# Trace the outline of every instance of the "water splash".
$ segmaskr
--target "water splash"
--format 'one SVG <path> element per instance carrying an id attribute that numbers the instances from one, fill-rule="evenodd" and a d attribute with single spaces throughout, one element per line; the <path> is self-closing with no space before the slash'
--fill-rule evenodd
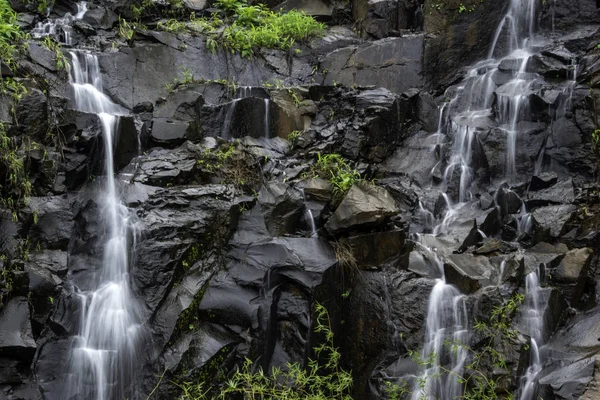
<path id="1" fill-rule="evenodd" d="M 42 22 L 38 22 L 35 28 L 31 31 L 32 37 L 39 39 L 48 36 L 54 37 L 60 42 L 65 45 L 69 46 L 73 45 L 72 38 L 73 29 L 71 25 L 73 21 L 82 19 L 87 10 L 87 2 L 78 2 L 77 5 L 78 11 L 74 16 L 67 12 L 62 18 L 48 19 Z"/>
<path id="2" fill-rule="evenodd" d="M 70 52 L 72 63 L 69 73 L 69 81 L 73 89 L 76 108 L 81 111 L 97 114 L 101 122 L 104 142 L 106 182 L 102 198 L 106 242 L 104 248 L 101 272 L 97 278 L 95 290 L 78 294 L 81 301 L 82 310 L 79 335 L 76 340 L 71 356 L 66 398 L 80 398 L 102 400 L 119 400 L 126 397 L 127 390 L 134 373 L 137 355 L 141 353 L 143 330 L 140 324 L 140 305 L 136 300 L 129 285 L 129 270 L 131 262 L 131 255 L 135 250 L 135 240 L 130 240 L 132 216 L 120 200 L 116 188 L 114 164 L 114 142 L 118 131 L 119 117 L 123 110 L 102 93 L 102 81 L 97 57 L 89 53 Z"/>

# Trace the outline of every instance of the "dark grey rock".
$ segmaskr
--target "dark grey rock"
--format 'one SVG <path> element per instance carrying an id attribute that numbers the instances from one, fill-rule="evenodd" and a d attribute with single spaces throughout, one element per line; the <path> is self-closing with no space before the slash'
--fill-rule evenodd
<path id="1" fill-rule="evenodd" d="M 554 172 L 544 172 L 537 175 L 532 176 L 530 185 L 528 190 L 534 191 L 546 189 L 550 187 L 555 184 L 558 180 L 558 175 Z"/>
<path id="2" fill-rule="evenodd" d="M 472 293 L 485 286 L 491 284 L 492 271 L 494 270 L 487 257 L 481 256 L 474 256 L 470 254 L 453 254 L 448 256 L 447 262 L 444 265 L 444 270 L 447 283 L 454 285 L 463 293 Z"/>
<path id="3" fill-rule="evenodd" d="M 3 355 L 16 357 L 26 361 L 31 361 L 36 351 L 37 346 L 32 336 L 29 309 L 27 298 L 23 297 L 13 297 L 0 311 L 0 348 Z"/>
<path id="4" fill-rule="evenodd" d="M 325 225 L 325 229 L 332 234 L 336 234 L 353 229 L 359 229 L 368 226 L 375 226 L 384 222 L 390 217 L 398 213 L 398 209 L 392 196 L 383 188 L 367 184 L 355 184 L 346 195 L 334 213 Z"/>
<path id="5" fill-rule="evenodd" d="M 273 236 L 284 236 L 295 232 L 301 217 L 304 211 L 304 204 L 301 193 L 297 190 L 292 189 L 288 184 L 279 182 L 269 182 L 260 189 L 258 197 L 258 201 L 261 206 L 268 232 Z"/>

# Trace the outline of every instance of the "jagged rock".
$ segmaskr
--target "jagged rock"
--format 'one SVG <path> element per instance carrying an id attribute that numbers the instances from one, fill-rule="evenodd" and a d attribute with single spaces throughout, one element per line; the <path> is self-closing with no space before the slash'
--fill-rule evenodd
<path id="1" fill-rule="evenodd" d="M 317 177 L 302 182 L 298 185 L 304 192 L 305 197 L 309 200 L 318 201 L 328 203 L 332 198 L 332 187 L 330 182 L 324 179 Z"/>
<path id="2" fill-rule="evenodd" d="M 534 191 L 546 189 L 550 187 L 555 184 L 558 180 L 558 175 L 554 172 L 544 172 L 537 175 L 532 176 L 530 185 L 528 190 Z"/>
<path id="3" fill-rule="evenodd" d="M 300 192 L 291 188 L 288 184 L 279 182 L 269 182 L 263 186 L 259 192 L 258 201 L 264 214 L 265 221 L 267 229 L 272 236 L 284 236 L 294 232 L 303 213 L 304 209 L 304 203 Z"/>
<path id="4" fill-rule="evenodd" d="M 53 196 L 49 198 L 31 198 L 29 203 L 31 210 L 37 214 L 37 223 L 32 225 L 29 235 L 31 240 L 35 243 L 39 243 L 50 249 L 65 249 L 69 243 L 74 226 L 73 215 L 70 209 L 70 201 L 62 197 Z"/>
<path id="5" fill-rule="evenodd" d="M 496 203 L 500 209 L 501 215 L 505 216 L 509 214 L 518 214 L 521 208 L 522 202 L 519 196 L 513 191 L 499 188 L 496 194 Z"/>
<path id="6" fill-rule="evenodd" d="M 83 22 L 89 24 L 92 28 L 97 29 L 109 29 L 113 27 L 118 20 L 118 16 L 111 10 L 107 8 L 97 6 L 89 9 L 83 16 Z"/>
<path id="7" fill-rule="evenodd" d="M 134 180 L 141 183 L 161 186 L 164 185 L 183 182 L 192 176 L 197 164 L 198 155 L 200 154 L 200 148 L 190 142 L 186 142 L 174 150 L 156 149 L 141 157 L 138 162 L 137 168 L 130 173 L 134 173 Z M 124 172 L 130 172 L 127 168 Z"/>
<path id="8" fill-rule="evenodd" d="M 406 21 L 407 17 L 403 11 L 399 16 L 400 4 L 404 5 L 407 1 L 391 0 L 352 0 L 352 13 L 353 19 L 359 23 L 363 31 L 368 35 L 376 39 L 385 38 L 398 31 L 398 29 L 406 29 L 409 27 Z"/>
<path id="9" fill-rule="evenodd" d="M 473 226 L 469 233 L 463 242 L 458 251 L 462 253 L 462 252 L 466 251 L 469 247 L 475 246 L 482 242 L 484 236 L 480 230 L 478 230 L 477 222 L 474 218 L 473 222 Z"/>
<path id="10" fill-rule="evenodd" d="M 497 233 L 502 227 L 502 221 L 500 213 L 500 209 L 498 207 L 494 207 L 486 216 L 483 222 L 480 227 L 481 231 L 485 233 L 487 236 L 491 236 Z"/>
<path id="11" fill-rule="evenodd" d="M 430 250 L 422 246 L 418 243 L 415 243 L 414 249 L 410 252 L 409 257 L 408 270 L 424 277 L 431 278 L 441 278 L 442 272 L 439 263 L 433 256 Z"/>
<path id="12" fill-rule="evenodd" d="M 569 303 L 574 306 L 578 305 L 583 291 L 587 283 L 587 274 L 590 267 L 593 251 L 590 247 L 568 251 L 559 263 L 548 271 L 552 283 L 559 288 Z"/>
<path id="13" fill-rule="evenodd" d="M 572 203 L 575 199 L 575 194 L 572 179 L 567 179 L 556 184 L 548 188 L 528 193 L 526 201 L 528 206 L 533 207 L 554 204 Z"/>
<path id="14" fill-rule="evenodd" d="M 485 286 L 491 284 L 492 273 L 494 269 L 487 257 L 479 256 L 474 256 L 470 254 L 453 254 L 448 256 L 447 262 L 444 263 L 444 271 L 447 283 L 454 285 L 463 293 L 472 293 Z"/>
<path id="15" fill-rule="evenodd" d="M 547 238 L 551 237 L 555 238 L 565 233 L 565 223 L 571 218 L 571 214 L 576 210 L 576 207 L 572 205 L 559 205 L 557 206 L 548 206 L 539 208 L 533 211 L 532 216 L 533 219 L 534 235 L 536 242 L 543 241 Z"/>
<path id="16" fill-rule="evenodd" d="M 203 10 L 207 7 L 209 1 L 205 0 L 184 0 L 184 3 L 187 8 L 194 11 L 198 11 Z"/>
<path id="17" fill-rule="evenodd" d="M 381 166 L 382 170 L 392 173 L 398 171 L 402 171 L 422 185 L 430 184 L 431 178 L 431 172 L 439 161 L 434 153 L 431 149 L 432 145 L 435 145 L 436 140 L 430 133 L 422 131 L 407 138 L 395 151 L 391 156 L 387 158 Z"/>
<path id="18" fill-rule="evenodd" d="M 538 396 L 544 398 L 552 396 L 557 399 L 579 398 L 585 391 L 588 384 L 593 379 L 595 368 L 595 356 L 577 361 L 550 373 L 545 376 L 540 378 L 539 383 L 540 389 Z"/>
<path id="19" fill-rule="evenodd" d="M 334 213 L 325 225 L 325 229 L 332 234 L 338 234 L 344 231 L 366 227 L 379 225 L 399 211 L 392 196 L 383 188 L 372 185 L 364 184 L 355 184 L 346 195 Z"/>
<path id="20" fill-rule="evenodd" d="M 303 88 L 293 88 L 284 90 L 271 90 L 270 92 L 272 105 L 270 111 L 272 114 L 271 119 L 272 123 L 270 129 L 272 136 L 276 136 L 287 139 L 289 134 L 294 131 L 298 131 L 302 132 L 309 129 L 313 118 L 318 111 L 315 103 L 311 100 L 306 98 L 309 93 Z M 291 90 L 297 100 L 296 102 L 288 90 Z"/>

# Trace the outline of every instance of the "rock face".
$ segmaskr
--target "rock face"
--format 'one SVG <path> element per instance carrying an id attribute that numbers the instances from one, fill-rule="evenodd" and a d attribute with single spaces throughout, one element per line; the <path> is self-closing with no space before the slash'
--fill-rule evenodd
<path id="1" fill-rule="evenodd" d="M 477 353 L 489 342 L 507 363 L 502 370 L 483 359 L 480 370 L 497 382 L 497 392 L 516 394 L 530 362 L 532 293 L 539 294 L 537 314 L 543 322 L 544 359 L 535 385 L 538 397 L 599 399 L 598 357 L 600 330 L 598 302 L 600 209 L 598 205 L 596 130 L 600 108 L 597 3 L 593 0 L 536 2 L 534 30 L 542 37 L 524 66 L 519 58 L 504 59 L 470 100 L 458 95 L 482 84 L 485 73 L 497 67 L 483 63 L 509 2 L 466 0 L 427 2 L 419 0 L 265 1 L 272 10 L 298 9 L 328 24 L 323 35 L 311 41 L 296 41 L 289 50 L 256 48 L 248 58 L 207 41 L 222 36 L 181 28 L 173 22 L 192 25 L 214 12 L 223 20 L 228 13 L 219 2 L 184 0 L 181 5 L 160 1 L 132 16 L 140 5 L 120 2 L 89 3 L 85 15 L 51 36 L 62 43 L 62 53 L 88 51 L 98 55 L 105 94 L 123 108 L 114 142 L 117 191 L 131 223 L 129 287 L 143 305 L 138 319 L 149 339 L 140 356 L 129 398 L 180 398 L 182 382 L 194 382 L 215 390 L 248 359 L 266 372 L 290 362 L 306 367 L 323 338 L 315 329 L 315 303 L 327 307 L 342 369 L 353 371 L 352 399 L 390 399 L 388 383 L 412 385 L 423 370 L 409 355 L 424 351 L 424 343 L 451 305 L 464 304 L 469 334 L 464 344 Z M 95 288 L 106 246 L 104 132 L 100 116 L 73 109 L 73 91 L 53 52 L 33 35 L 15 70 L 0 62 L 1 80 L 9 77 L 29 90 L 24 95 L 0 94 L 0 318 L 0 398 L 10 400 L 62 400 L 70 355 L 80 328 L 81 293 Z M 532 77 L 515 122 L 514 174 L 508 172 L 510 121 L 501 120 L 509 79 L 522 69 L 522 76 Z M 360 181 L 342 195 L 329 173 L 315 173 L 324 155 L 337 154 Z M 434 313 L 429 311 L 432 290 L 442 278 L 461 293 Z M 12 1 L 25 31 L 46 20 L 35 5 Z M 50 19 L 78 13 L 75 2 L 58 0 L 49 12 Z M 500 317 L 510 331 L 498 334 L 472 329 L 477 320 L 492 330 Z M 476 111 L 477 93 L 489 90 L 489 104 Z M 124 20 L 138 25 L 130 39 L 123 39 Z M 460 129 L 474 114 L 476 121 L 461 143 Z M 526 294 L 519 312 L 495 313 L 521 301 L 518 294 Z M 496 56 L 508 52 L 504 31 L 498 39 Z M 460 151 L 468 163 L 458 174 L 454 156 Z M 532 292 L 530 275 L 535 273 L 540 285 Z M 450 366 L 452 354 L 442 354 L 439 362 Z"/>

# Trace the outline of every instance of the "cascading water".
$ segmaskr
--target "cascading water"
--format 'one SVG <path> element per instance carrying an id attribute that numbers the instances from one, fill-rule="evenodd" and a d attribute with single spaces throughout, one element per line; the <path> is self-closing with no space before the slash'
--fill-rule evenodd
<path id="1" fill-rule="evenodd" d="M 78 11 L 74 16 L 69 13 L 65 14 L 62 18 L 53 19 L 48 19 L 42 22 L 38 22 L 36 26 L 31 33 L 34 38 L 42 38 L 48 36 L 52 36 L 57 37 L 60 42 L 68 46 L 72 46 L 72 34 L 73 30 L 71 26 L 73 21 L 82 19 L 87 10 L 87 2 L 78 2 L 77 5 Z"/>
<path id="2" fill-rule="evenodd" d="M 530 273 L 526 277 L 526 287 L 525 302 L 522 314 L 522 324 L 530 337 L 530 355 L 529 366 L 521 380 L 518 398 L 520 400 L 534 400 L 536 392 L 536 385 L 538 376 L 542 369 L 542 360 L 540 354 L 540 348 L 543 344 L 543 331 L 544 327 L 543 312 L 543 306 L 541 296 L 541 272 L 538 267 L 538 270 Z"/>
<path id="3" fill-rule="evenodd" d="M 463 387 L 460 378 L 463 372 L 465 362 L 467 358 L 467 351 L 462 345 L 466 345 L 468 338 L 468 323 L 466 307 L 463 295 L 453 286 L 446 283 L 442 262 L 434 251 L 423 245 L 423 250 L 428 252 L 431 258 L 436 264 L 442 277 L 438 279 L 431 293 L 428 304 L 425 334 L 425 343 L 423 347 L 421 356 L 423 360 L 431 361 L 421 376 L 416 381 L 413 387 L 411 400 L 418 400 L 424 399 L 452 400 L 458 398 L 462 395 Z M 452 349 L 452 344 L 457 344 L 456 349 Z M 451 371 L 447 374 L 444 370 Z"/>
<path id="4" fill-rule="evenodd" d="M 510 0 L 509 10 L 497 28 L 487 58 L 471 68 L 463 82 L 458 86 L 451 88 L 447 96 L 452 99 L 441 107 L 437 135 L 445 135 L 453 139 L 453 148 L 439 188 L 447 208 L 440 222 L 433 230 L 435 235 L 447 233 L 464 205 L 473 198 L 476 181 L 475 176 L 478 133 L 488 131 L 492 120 L 496 120 L 500 130 L 506 133 L 506 160 L 504 178 L 509 180 L 516 177 L 516 146 L 520 120 L 527 111 L 530 88 L 537 75 L 527 72 L 527 64 L 533 53 L 535 18 L 535 0 Z M 432 249 L 428 249 L 438 263 L 442 278 L 437 281 L 431 293 L 428 304 L 425 340 L 421 356 L 427 360 L 433 353 L 434 361 L 416 381 L 412 391 L 412 399 L 430 399 L 449 400 L 461 397 L 464 388 L 460 381 L 467 355 L 465 350 L 458 346 L 458 351 L 451 352 L 444 343 L 449 339 L 453 342 L 466 343 L 469 337 L 466 307 L 460 291 L 445 282 L 442 262 Z M 541 333 L 532 337 L 532 362 L 524 380 L 521 399 L 528 400 L 541 366 L 537 347 L 541 342 Z M 527 309 L 539 314 L 538 274 L 529 274 L 528 279 Z M 531 227 L 530 216 L 524 206 L 521 211 L 519 227 L 520 233 L 529 233 Z M 503 41 L 508 55 L 501 58 L 495 58 Z"/>
<path id="5" fill-rule="evenodd" d="M 71 52 L 72 65 L 69 72 L 69 78 L 74 94 L 75 108 L 81 111 L 97 114 L 101 122 L 104 139 L 106 182 L 101 200 L 105 227 L 105 241 L 101 271 L 98 275 L 96 289 L 92 291 L 79 293 L 82 305 L 79 333 L 71 353 L 70 371 L 66 385 L 66 399 L 72 398 L 104 400 L 120 400 L 126 397 L 127 389 L 132 378 L 136 359 L 144 336 L 140 322 L 140 306 L 131 292 L 129 281 L 129 271 L 132 255 L 135 251 L 135 240 L 129 240 L 132 215 L 120 201 L 115 180 L 113 153 L 119 121 L 119 114 L 123 114 L 123 110 L 102 93 L 102 81 L 97 57 L 89 53 Z"/>

